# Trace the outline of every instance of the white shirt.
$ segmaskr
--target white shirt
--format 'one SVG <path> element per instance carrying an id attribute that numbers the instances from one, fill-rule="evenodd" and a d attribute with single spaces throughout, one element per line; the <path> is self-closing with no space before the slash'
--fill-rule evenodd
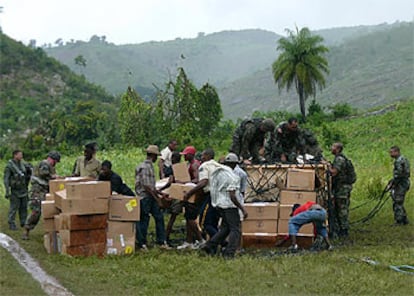
<path id="1" fill-rule="evenodd" d="M 173 153 L 167 145 L 161 152 L 161 156 L 159 157 L 163 160 L 163 164 L 167 167 L 171 167 L 172 165 L 172 155 Z"/>
<path id="2" fill-rule="evenodd" d="M 240 179 L 240 191 L 238 195 L 237 196 L 238 200 L 241 205 L 244 205 L 244 193 L 246 192 L 247 182 L 247 173 L 237 165 L 236 165 L 234 169 L 233 170 L 234 174 L 236 174 Z M 243 212 L 239 209 L 240 220 L 243 221 Z"/>
<path id="3" fill-rule="evenodd" d="M 210 190 L 212 206 L 217 207 L 224 209 L 233 208 L 238 208 L 233 202 L 230 197 L 230 191 L 235 191 L 236 199 L 239 194 L 240 182 L 240 178 L 234 174 L 232 169 L 228 167 L 224 166 L 215 170 L 212 174 L 210 180 Z"/>
<path id="4" fill-rule="evenodd" d="M 205 162 L 203 162 L 199 168 L 199 181 L 207 179 L 208 180 L 208 184 L 203 188 L 204 192 L 209 192 L 210 190 L 210 186 L 209 184 L 211 179 L 210 179 L 213 172 L 218 168 L 222 167 L 224 166 L 220 164 L 213 159 L 210 160 Z"/>

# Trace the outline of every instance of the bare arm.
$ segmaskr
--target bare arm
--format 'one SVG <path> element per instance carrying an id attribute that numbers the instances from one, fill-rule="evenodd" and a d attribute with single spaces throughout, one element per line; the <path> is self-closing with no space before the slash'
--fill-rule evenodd
<path id="1" fill-rule="evenodd" d="M 199 190 L 203 189 L 208 183 L 208 179 L 203 179 L 198 182 L 196 186 L 186 193 L 185 193 L 184 197 L 184 201 L 188 201 L 188 200 L 191 196 L 192 195 Z"/>
<path id="2" fill-rule="evenodd" d="M 237 199 L 236 195 L 236 191 L 232 190 L 234 191 L 229 191 L 231 201 L 236 205 L 236 207 L 240 209 L 243 213 L 244 218 L 246 219 L 248 216 L 248 214 L 244 208 L 239 202 Z"/>

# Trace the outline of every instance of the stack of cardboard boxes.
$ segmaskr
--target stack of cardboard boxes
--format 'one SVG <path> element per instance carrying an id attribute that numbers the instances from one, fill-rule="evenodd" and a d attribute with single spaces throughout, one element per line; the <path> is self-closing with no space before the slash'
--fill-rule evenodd
<path id="1" fill-rule="evenodd" d="M 134 253 L 135 249 L 136 229 L 136 221 L 140 221 L 140 199 L 136 197 L 125 196 L 121 195 L 114 195 L 109 198 L 109 209 L 107 234 L 106 243 L 106 254 L 111 255 L 126 255 Z"/>
<path id="2" fill-rule="evenodd" d="M 45 231 L 44 242 L 46 250 L 50 253 L 60 253 L 75 256 L 89 256 L 94 255 L 103 256 L 105 250 L 108 207 L 108 199 L 111 193 L 109 182 L 92 181 L 80 182 L 74 182 L 58 180 L 50 182 L 51 194 L 46 197 L 51 199 L 51 195 L 55 199 L 51 201 L 47 200 L 42 203 Z M 50 224 L 52 219 L 55 225 Z M 55 214 L 53 218 L 50 217 Z"/>
<path id="3" fill-rule="evenodd" d="M 316 202 L 315 181 L 315 171 L 307 169 L 289 169 L 287 172 L 286 189 L 280 191 L 280 205 L 279 210 L 278 233 L 280 236 L 284 236 L 288 235 L 288 223 L 292 210 L 293 204 L 303 204 L 309 201 Z M 312 244 L 314 233 L 312 224 L 305 224 L 300 228 L 298 235 L 298 244 L 302 247 L 306 247 Z"/>
<path id="4" fill-rule="evenodd" d="M 244 206 L 248 214 L 248 218 L 242 222 L 242 243 L 244 247 L 256 246 L 263 247 L 272 247 L 276 244 L 279 207 L 279 203 L 275 202 L 274 203 L 266 202 L 261 202 L 257 203 L 246 203 Z"/>
<path id="5" fill-rule="evenodd" d="M 303 204 L 309 201 L 316 201 L 315 182 L 315 171 L 312 169 L 287 169 L 286 184 L 285 188 L 280 191 L 280 202 L 271 202 L 249 203 L 245 204 L 246 211 L 248 212 L 248 218 L 242 224 L 242 241 L 244 247 L 274 247 L 278 239 L 282 239 L 288 235 L 288 223 L 292 209 L 292 206 L 296 203 Z M 306 224 L 301 228 L 297 238 L 298 244 L 302 247 L 307 247 L 311 245 L 313 240 L 313 228 L 312 224 Z"/>

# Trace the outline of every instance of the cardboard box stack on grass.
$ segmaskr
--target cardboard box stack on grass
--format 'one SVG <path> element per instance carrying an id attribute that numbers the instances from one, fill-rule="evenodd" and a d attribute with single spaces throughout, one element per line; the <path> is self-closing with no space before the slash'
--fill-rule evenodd
<path id="1" fill-rule="evenodd" d="M 310 201 L 316 202 L 315 181 L 315 171 L 312 169 L 288 169 L 287 173 L 286 188 L 285 190 L 281 190 L 280 195 L 279 220 L 278 221 L 278 234 L 281 236 L 288 235 L 288 223 L 292 209 L 292 206 L 297 203 L 302 205 L 307 202 Z M 298 238 L 298 244 L 302 247 L 306 247 L 312 244 L 314 235 L 312 224 L 306 224 L 299 229 Z"/>
<path id="2" fill-rule="evenodd" d="M 242 223 L 242 241 L 244 247 L 274 247 L 278 239 L 286 237 L 289 233 L 288 228 L 288 223 L 293 205 L 296 203 L 303 204 L 309 201 L 316 201 L 315 182 L 315 171 L 312 169 L 297 169 L 287 168 L 286 187 L 280 191 L 280 203 L 274 202 L 245 203 L 245 207 L 249 217 Z M 302 247 L 307 247 L 311 245 L 313 241 L 313 224 L 306 224 L 300 230 L 298 237 L 298 244 Z"/>
<path id="3" fill-rule="evenodd" d="M 140 197 L 135 197 L 119 195 L 114 195 L 109 198 L 109 216 L 106 243 L 106 254 L 111 255 L 126 255 L 134 253 L 135 249 L 136 229 L 136 222 L 140 220 Z"/>
<path id="4" fill-rule="evenodd" d="M 50 193 L 55 199 L 51 201 L 47 200 L 42 203 L 42 212 L 45 230 L 44 243 L 46 250 L 50 253 L 60 253 L 75 256 L 89 256 L 94 255 L 103 256 L 106 244 L 106 235 L 108 208 L 108 199 L 111 193 L 109 182 L 91 181 L 84 181 L 74 182 L 69 178 L 62 183 L 62 180 L 53 180 L 50 184 Z"/>

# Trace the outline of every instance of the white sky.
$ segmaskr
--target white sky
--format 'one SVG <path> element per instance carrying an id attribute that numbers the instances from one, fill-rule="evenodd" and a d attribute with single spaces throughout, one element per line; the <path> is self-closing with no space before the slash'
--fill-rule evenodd
<path id="1" fill-rule="evenodd" d="M 177 37 L 186 38 L 196 37 L 198 32 L 210 33 L 225 30 L 236 30 L 252 28 L 266 29 L 283 35 L 285 28 L 294 28 L 295 24 L 299 27 L 307 26 L 312 30 L 344 26 L 367 25 L 399 21 L 414 21 L 414 0 L 408 0 L 215 0 L 117 0 L 113 1 L 99 0 L 0 0 L 0 4 L 3 8 L 0 18 L 0 25 L 4 33 L 27 44 L 30 39 L 35 39 L 38 45 L 45 43 L 54 43 L 59 37 L 66 41 L 71 39 L 87 41 L 93 35 L 106 36 L 108 41 L 118 44 L 137 43 L 153 40 L 171 40 Z"/>

